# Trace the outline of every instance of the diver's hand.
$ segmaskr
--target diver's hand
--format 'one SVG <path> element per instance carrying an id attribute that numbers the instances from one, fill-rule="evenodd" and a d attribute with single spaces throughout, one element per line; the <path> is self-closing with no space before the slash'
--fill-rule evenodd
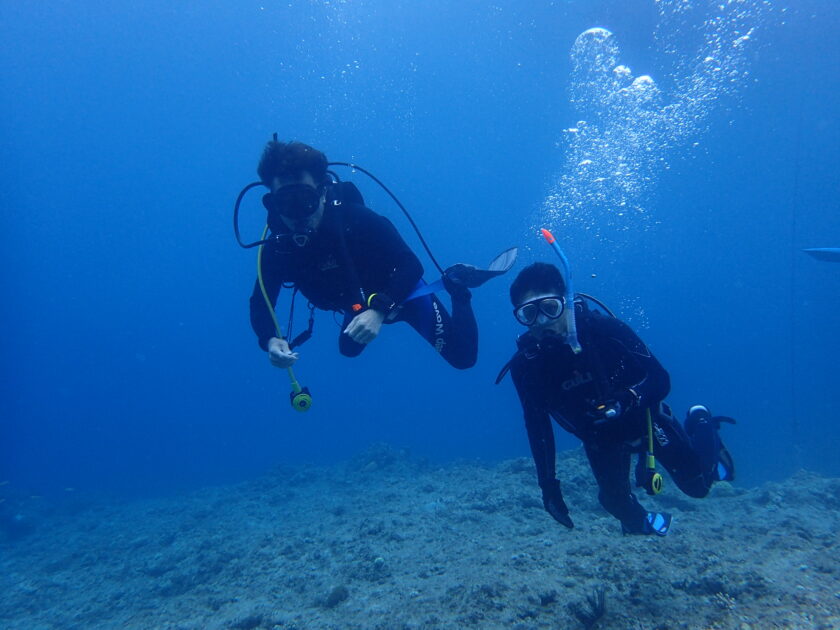
<path id="1" fill-rule="evenodd" d="M 558 480 L 554 479 L 545 484 L 541 484 L 544 509 L 558 522 L 571 530 L 574 525 L 569 515 L 569 511 L 564 501 Z"/>
<path id="2" fill-rule="evenodd" d="M 354 317 L 343 332 L 349 336 L 355 342 L 361 344 L 367 344 L 374 340 L 379 333 L 380 329 L 385 318 L 385 315 L 374 309 L 368 309 L 359 314 Z"/>
<path id="3" fill-rule="evenodd" d="M 287 368 L 291 366 L 298 360 L 299 356 L 297 352 L 292 352 L 287 341 L 284 339 L 273 337 L 268 341 L 268 357 L 271 363 L 276 367 L 283 368 Z"/>

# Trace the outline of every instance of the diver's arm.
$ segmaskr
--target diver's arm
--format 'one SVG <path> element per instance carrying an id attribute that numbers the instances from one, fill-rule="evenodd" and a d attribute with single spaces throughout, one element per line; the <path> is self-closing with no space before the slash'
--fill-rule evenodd
<path id="1" fill-rule="evenodd" d="M 603 318 L 604 334 L 617 344 L 630 363 L 635 363 L 643 377 L 636 382 L 624 384 L 638 397 L 636 402 L 639 407 L 648 407 L 663 401 L 670 391 L 670 378 L 668 373 L 636 333 L 626 324 L 616 318 Z"/>
<path id="2" fill-rule="evenodd" d="M 555 479 L 555 440 L 550 417 L 547 411 L 539 407 L 534 400 L 534 394 L 527 385 L 527 379 L 522 370 L 514 364 L 511 370 L 512 377 L 523 408 L 525 424 L 529 442 L 537 473 L 538 482 L 541 488 L 545 487 Z"/>
<path id="3" fill-rule="evenodd" d="M 564 501 L 559 481 L 555 478 L 555 442 L 551 419 L 546 408 L 539 403 L 543 392 L 536 391 L 532 380 L 528 379 L 527 370 L 523 367 L 520 353 L 511 364 L 511 372 L 523 409 L 526 428 L 535 465 L 544 508 L 557 522 L 570 529 L 574 527 L 568 508 Z"/>
<path id="4" fill-rule="evenodd" d="M 539 392 L 528 391 L 527 377 L 523 378 L 522 369 L 514 363 L 511 371 L 523 408 L 526 428 L 533 457 L 537 471 L 538 483 L 541 490 L 544 509 L 559 523 L 570 529 L 574 526 L 562 494 L 560 483 L 555 476 L 555 442 L 551 419 L 547 411 L 539 406 L 534 396 L 539 396 Z"/>
<path id="5" fill-rule="evenodd" d="M 277 338 L 277 332 L 270 312 L 262 293 L 259 283 L 257 278 L 250 299 L 250 320 L 252 328 L 257 336 L 259 345 L 263 350 L 268 351 L 269 341 L 273 338 Z M 273 307 L 275 306 L 279 295 L 283 280 L 279 267 L 271 254 L 271 248 L 264 248 L 262 263 L 262 276 L 267 295 Z"/>
<path id="6" fill-rule="evenodd" d="M 525 425 L 533 458 L 536 466 L 538 482 L 542 489 L 555 480 L 555 440 L 550 418 L 547 412 L 525 407 L 524 411 Z"/>
<path id="7" fill-rule="evenodd" d="M 357 216 L 357 224 L 355 228 L 366 251 L 381 264 L 388 267 L 389 275 L 388 282 L 382 290 L 396 305 L 402 303 L 414 289 L 423 274 L 423 268 L 418 258 L 408 246 L 393 225 L 387 218 L 377 214 L 366 208 L 362 208 Z"/>

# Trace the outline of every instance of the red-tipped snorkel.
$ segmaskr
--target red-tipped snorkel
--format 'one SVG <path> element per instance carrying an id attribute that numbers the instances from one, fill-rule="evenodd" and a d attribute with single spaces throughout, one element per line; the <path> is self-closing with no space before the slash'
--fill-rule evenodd
<path id="1" fill-rule="evenodd" d="M 577 336 L 575 316 L 574 295 L 570 265 L 566 256 L 560 247 L 552 233 L 548 229 L 542 228 L 541 232 L 546 241 L 554 250 L 560 259 L 565 283 L 565 314 L 567 325 L 566 341 L 574 353 L 580 353 L 582 349 Z"/>

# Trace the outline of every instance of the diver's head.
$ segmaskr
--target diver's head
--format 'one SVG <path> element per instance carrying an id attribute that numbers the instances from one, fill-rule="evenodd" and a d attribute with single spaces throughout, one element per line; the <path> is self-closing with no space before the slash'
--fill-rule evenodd
<path id="1" fill-rule="evenodd" d="M 325 196 L 325 186 L 319 186 L 313 177 L 309 172 L 305 171 L 298 177 L 275 177 L 270 185 L 271 192 L 264 197 L 264 203 L 269 212 L 269 224 L 278 220 L 282 221 L 287 227 L 293 231 L 313 230 L 317 228 L 323 216 Z"/>
<path id="2" fill-rule="evenodd" d="M 330 182 L 327 172 L 327 159 L 323 153 L 305 144 L 298 142 L 283 143 L 274 139 L 266 145 L 257 170 L 261 182 L 272 191 L 264 196 L 263 202 L 269 213 L 269 225 L 276 233 L 279 220 L 294 231 L 305 229 L 316 229 L 323 214 L 324 200 L 326 187 Z"/>
<path id="3" fill-rule="evenodd" d="M 566 306 L 564 297 L 566 286 L 562 275 L 556 266 L 539 262 L 528 266 L 519 273 L 510 288 L 510 298 L 514 308 L 514 315 L 521 324 L 528 326 L 530 331 L 539 337 L 549 334 L 565 335 L 567 326 L 566 318 L 562 317 Z"/>

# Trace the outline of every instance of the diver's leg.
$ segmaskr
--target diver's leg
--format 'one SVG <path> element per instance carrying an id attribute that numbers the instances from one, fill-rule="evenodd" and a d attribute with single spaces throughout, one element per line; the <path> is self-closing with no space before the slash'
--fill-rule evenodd
<path id="1" fill-rule="evenodd" d="M 712 416 L 708 408 L 703 405 L 694 405 L 688 411 L 685 422 L 685 430 L 689 437 L 695 450 L 701 459 L 704 471 L 712 467 L 711 477 L 713 481 L 735 481 L 735 466 L 731 455 L 723 443 L 719 433 L 721 423 L 735 424 L 736 422 L 733 418 L 725 416 Z"/>
<path id="2" fill-rule="evenodd" d="M 714 480 L 713 476 L 719 445 L 715 430 L 707 432 L 704 427 L 692 437 L 688 434 L 680 423 L 669 413 L 658 412 L 653 414 L 654 452 L 656 459 L 668 472 L 679 488 L 686 494 L 695 498 L 702 498 L 707 495 Z"/>
<path id="3" fill-rule="evenodd" d="M 457 352 L 461 365 L 455 365 L 464 369 L 474 366 L 477 360 L 478 346 L 478 328 L 471 302 L 472 294 L 468 288 L 448 275 L 444 274 L 443 280 L 445 289 L 449 293 L 452 306 L 452 321 L 451 336 Z"/>
<path id="4" fill-rule="evenodd" d="M 639 503 L 631 489 L 629 477 L 631 453 L 625 445 L 618 443 L 584 442 L 585 451 L 599 488 L 599 501 L 607 511 L 621 522 L 623 530 L 627 533 L 646 533 L 645 526 L 647 512 Z"/>
<path id="5" fill-rule="evenodd" d="M 478 333 L 469 295 L 453 298 L 453 312 L 452 316 L 433 293 L 404 303 L 397 320 L 407 322 L 455 368 L 466 369 L 474 366 L 477 359 Z"/>
<path id="6" fill-rule="evenodd" d="M 455 351 L 454 356 L 458 356 L 458 365 L 451 361 L 455 366 L 464 369 L 472 367 L 476 364 L 478 351 L 478 328 L 472 306 L 471 294 L 467 288 L 459 292 L 451 291 L 452 315 L 451 339 Z"/>
<path id="7" fill-rule="evenodd" d="M 341 330 L 338 341 L 340 353 L 344 356 L 352 358 L 360 355 L 365 348 L 367 344 L 361 344 L 356 342 L 351 338 L 344 331 L 355 316 L 355 313 L 345 313 L 343 321 L 341 326 Z"/>

